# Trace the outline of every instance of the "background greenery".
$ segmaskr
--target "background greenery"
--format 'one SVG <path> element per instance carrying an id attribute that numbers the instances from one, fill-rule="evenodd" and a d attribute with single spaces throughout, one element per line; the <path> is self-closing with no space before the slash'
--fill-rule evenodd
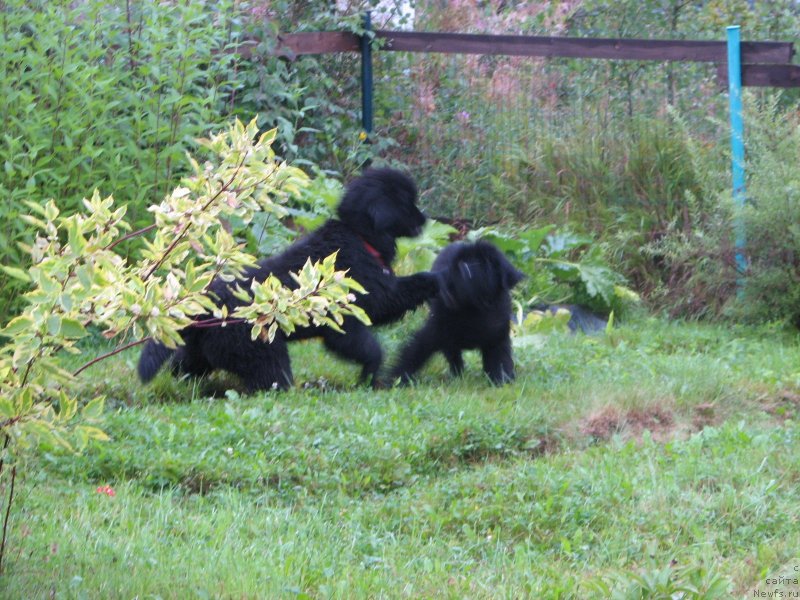
<path id="1" fill-rule="evenodd" d="M 798 323 L 798 91 L 746 93 L 748 274 L 739 295 L 730 234 L 736 213 L 730 202 L 726 101 L 710 66 L 596 61 L 489 59 L 376 53 L 376 132 L 369 145 L 360 139 L 357 55 L 277 59 L 269 55 L 276 31 L 359 30 L 359 13 L 372 3 L 302 1 L 70 2 L 0 1 L 0 161 L 0 261 L 23 268 L 23 200 L 55 199 L 68 213 L 96 186 L 127 204 L 135 226 L 149 224 L 146 208 L 174 187 L 187 168 L 183 155 L 195 137 L 259 112 L 261 128 L 279 127 L 279 152 L 315 176 L 307 193 L 290 207 L 290 222 L 258 221 L 245 237 L 251 249 L 267 254 L 332 210 L 344 180 L 371 160 L 405 166 L 419 179 L 425 209 L 460 229 L 492 237 L 530 276 L 518 299 L 599 301 L 620 271 L 652 308 L 674 317 L 727 318 L 726 324 L 653 321 L 634 315 L 622 326 L 595 337 L 529 334 L 516 349 L 518 382 L 497 390 L 482 378 L 478 357 L 469 356 L 466 378 L 452 381 L 442 360 L 432 361 L 416 387 L 376 392 L 352 388 L 358 374 L 313 343 L 291 345 L 298 387 L 285 394 L 243 397 L 224 376 L 193 384 L 163 376 L 146 389 L 131 384 L 136 356 L 124 354 L 90 370 L 81 382 L 80 399 L 108 396 L 105 429 L 113 439 L 76 458 L 49 447 L 22 460 L 0 595 L 11 597 L 232 597 L 262 593 L 268 597 L 662 597 L 707 598 L 751 595 L 770 576 L 790 576 L 797 563 L 799 353 L 796 332 L 782 325 Z M 791 1 L 578 0 L 559 2 L 418 2 L 415 29 L 568 35 L 721 39 L 726 24 L 741 23 L 744 39 L 796 39 L 800 8 Z M 422 269 L 450 233 L 438 228 L 404 249 L 398 269 Z M 0 310 L 10 318 L 20 304 L 14 282 L 0 273 Z M 389 356 L 424 316 L 418 313 L 382 337 Z M 237 55 L 240 42 L 253 35 L 263 40 L 250 59 Z M 577 264 L 557 275 L 541 266 L 555 259 Z M 108 348 L 99 336 L 83 348 L 91 354 Z"/>
<path id="2" fill-rule="evenodd" d="M 290 60 L 270 56 L 276 31 L 360 30 L 360 15 L 372 2 L 217 2 L 26 2 L 10 0 L 0 6 L 0 86 L 3 94 L 0 193 L 4 232 L 0 240 L 2 264 L 14 266 L 25 262 L 17 244 L 27 236 L 19 216 L 24 198 L 39 202 L 52 197 L 68 210 L 95 186 L 128 204 L 135 226 L 146 222 L 145 207 L 161 198 L 185 171 L 184 153 L 194 137 L 220 127 L 233 115 L 259 115 L 262 127 L 279 127 L 281 154 L 298 164 L 347 180 L 371 160 L 407 167 L 420 182 L 423 204 L 430 214 L 473 227 L 487 224 L 538 227 L 555 223 L 596 239 L 607 259 L 654 308 L 679 316 L 745 315 L 754 320 L 796 320 L 784 260 L 794 249 L 787 219 L 773 220 L 773 211 L 792 210 L 797 143 L 761 143 L 796 128 L 797 89 L 777 96 L 767 89 L 746 94 L 749 198 L 769 228 L 766 238 L 750 214 L 751 289 L 737 300 L 728 233 L 734 213 L 726 207 L 729 187 L 727 105 L 711 65 L 384 53 L 375 53 L 376 132 L 369 144 L 360 140 L 359 57 L 355 54 L 308 56 Z M 463 4 L 415 2 L 417 30 L 661 38 L 722 39 L 726 24 L 741 23 L 743 39 L 793 40 L 800 27 L 800 9 L 790 0 L 748 3 L 744 0 L 615 2 L 587 1 Z M 269 237 L 255 231 L 251 243 L 268 253 L 293 235 L 273 222 Z M 16 311 L 17 284 L 0 273 L 0 309 Z M 375 27 L 411 26 L 398 17 L 400 2 L 374 14 Z M 237 52 L 244 39 L 263 40 L 245 60 Z M 767 238 L 781 240 L 778 250 L 761 249 Z M 788 185 L 768 185 L 779 175 Z"/>

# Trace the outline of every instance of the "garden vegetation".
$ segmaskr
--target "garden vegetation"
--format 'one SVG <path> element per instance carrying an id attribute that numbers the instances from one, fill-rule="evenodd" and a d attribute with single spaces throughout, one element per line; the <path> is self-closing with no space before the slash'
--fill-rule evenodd
<path id="1" fill-rule="evenodd" d="M 741 211 L 731 203 L 725 99 L 712 73 L 700 65 L 415 55 L 376 52 L 376 131 L 366 140 L 359 123 L 357 55 L 275 58 L 276 32 L 360 28 L 360 13 L 371 3 L 272 2 L 0 1 L 0 222 L 0 445 L 0 595 L 7 597 L 504 597 L 713 598 L 796 591 L 800 380 L 798 253 L 800 128 L 797 91 L 745 93 L 748 203 Z M 462 379 L 450 379 L 443 359 L 434 357 L 411 386 L 375 391 L 353 385 L 357 371 L 307 340 L 290 346 L 296 385 L 286 392 L 246 395 L 236 380 L 219 374 L 198 381 L 160 377 L 145 389 L 134 382 L 136 350 L 150 336 L 172 346 L 191 317 L 212 310 L 215 319 L 247 318 L 262 339 L 301 323 L 336 323 L 355 312 L 349 294 L 359 286 L 325 260 L 303 267 L 294 292 L 271 280 L 252 293 L 260 300 L 241 315 L 225 315 L 204 293 L 213 277 L 230 277 L 330 218 L 346 182 L 370 163 L 400 166 L 415 175 L 430 223 L 417 240 L 399 243 L 394 269 L 400 276 L 426 270 L 452 236 L 489 240 L 528 276 L 513 290 L 515 382 L 493 387 L 471 353 Z M 794 1 L 577 0 L 557 3 L 460 3 L 457 11 L 436 2 L 415 2 L 414 29 L 584 36 L 719 39 L 726 24 L 742 24 L 744 39 L 795 40 L 800 12 Z M 596 336 L 567 335 L 567 314 L 538 310 L 544 303 L 587 306 L 610 324 Z M 377 335 L 391 358 L 426 320 L 422 310 Z M 731 236 L 736 218 L 746 223 L 748 270 L 736 271 Z"/>

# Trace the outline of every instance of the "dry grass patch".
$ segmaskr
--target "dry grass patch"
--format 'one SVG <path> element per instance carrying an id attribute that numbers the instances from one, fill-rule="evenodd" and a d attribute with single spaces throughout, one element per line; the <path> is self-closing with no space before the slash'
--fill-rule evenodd
<path id="1" fill-rule="evenodd" d="M 662 406 L 655 405 L 625 410 L 615 406 L 606 406 L 582 420 L 579 426 L 580 433 L 596 440 L 607 440 L 618 434 L 626 437 L 640 438 L 644 431 L 649 431 L 656 440 L 665 440 L 673 437 L 676 427 L 676 422 L 672 411 Z"/>

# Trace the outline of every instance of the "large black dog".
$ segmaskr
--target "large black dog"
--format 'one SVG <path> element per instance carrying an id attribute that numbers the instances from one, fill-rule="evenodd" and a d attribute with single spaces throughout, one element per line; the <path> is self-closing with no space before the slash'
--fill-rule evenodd
<path id="1" fill-rule="evenodd" d="M 320 228 L 290 246 L 281 254 L 264 260 L 256 267 L 248 271 L 243 281 L 238 282 L 244 289 L 252 278 L 260 281 L 273 274 L 289 287 L 298 286 L 288 273 L 300 270 L 308 258 L 316 262 L 338 251 L 336 269 L 344 270 L 367 290 L 368 294 L 358 294 L 356 302 L 376 325 L 395 321 L 437 293 L 439 279 L 431 273 L 420 273 L 406 277 L 396 277 L 389 266 L 396 256 L 396 238 L 418 236 L 425 222 L 425 215 L 416 207 L 417 191 L 415 184 L 407 175 L 392 169 L 368 169 L 349 184 L 337 209 L 338 219 L 330 219 Z M 293 379 L 286 341 L 321 336 L 326 347 L 341 357 L 362 365 L 361 380 L 374 380 L 382 361 L 382 351 L 378 341 L 366 325 L 351 317 L 345 318 L 342 334 L 326 327 L 299 328 L 288 338 L 279 332 L 272 343 L 250 340 L 250 326 L 245 323 L 216 327 L 202 327 L 206 317 L 181 332 L 185 345 L 173 351 L 158 343 L 148 342 L 139 358 L 138 371 L 142 382 L 148 382 L 169 359 L 174 372 L 200 376 L 219 368 L 238 375 L 249 391 L 291 387 Z M 234 297 L 227 283 L 216 279 L 209 290 L 219 306 L 225 305 L 230 313 L 241 301 Z"/>
<path id="2" fill-rule="evenodd" d="M 480 240 L 475 243 L 457 242 L 446 247 L 435 260 L 432 271 L 440 277 L 440 291 L 430 303 L 430 316 L 424 325 L 401 351 L 398 362 L 392 373 L 392 379 L 400 378 L 404 382 L 408 382 L 436 351 L 442 351 L 454 375 L 461 374 L 464 366 L 462 351 L 466 349 L 477 349 L 481 351 L 484 370 L 494 384 L 509 382 L 515 377 L 510 338 L 511 301 L 510 290 L 524 277 L 494 245 Z"/>

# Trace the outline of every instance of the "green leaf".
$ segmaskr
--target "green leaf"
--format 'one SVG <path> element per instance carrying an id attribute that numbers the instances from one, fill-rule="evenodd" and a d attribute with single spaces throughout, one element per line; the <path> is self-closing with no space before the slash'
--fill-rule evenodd
<path id="1" fill-rule="evenodd" d="M 32 420 L 22 421 L 19 427 L 20 433 L 32 437 L 41 443 L 55 445 L 59 445 L 59 440 L 53 434 L 53 425 L 49 422 L 38 419 L 30 419 Z"/>
<path id="2" fill-rule="evenodd" d="M 518 254 L 524 251 L 527 247 L 526 243 L 520 240 L 503 233 L 487 228 L 483 228 L 471 231 L 467 238 L 469 240 L 477 240 L 479 239 L 487 241 L 493 244 L 499 249 L 504 252 L 512 254 Z"/>
<path id="3" fill-rule="evenodd" d="M 16 416 L 16 411 L 10 399 L 4 398 L 0 398 L 0 419 L 6 420 L 12 418 Z"/>
<path id="4" fill-rule="evenodd" d="M 614 295 L 621 300 L 636 303 L 640 302 L 640 296 L 634 291 L 624 286 L 620 285 L 614 285 Z"/>
<path id="5" fill-rule="evenodd" d="M 27 272 L 19 268 L 4 265 L 0 265 L 0 269 L 8 275 L 15 279 L 28 283 L 32 280 L 31 279 Z"/>
<path id="6" fill-rule="evenodd" d="M 54 356 L 40 358 L 37 362 L 38 369 L 41 369 L 42 373 L 47 373 L 53 381 L 65 382 L 71 380 L 73 377 L 70 371 L 65 369 L 60 366 L 60 362 Z"/>
<path id="7" fill-rule="evenodd" d="M 77 411 L 77 400 L 69 397 L 64 391 L 59 393 L 59 417 L 64 420 L 67 421 L 73 418 Z"/>
<path id="8" fill-rule="evenodd" d="M 76 428 L 76 432 L 82 437 L 84 436 L 88 439 L 95 439 L 101 441 L 108 441 L 110 438 L 105 432 L 100 429 L 96 427 L 91 426 L 81 425 Z"/>
<path id="9" fill-rule="evenodd" d="M 614 313 L 615 312 L 611 311 L 608 317 L 608 320 L 605 329 L 605 334 L 608 335 L 610 334 L 613 328 L 614 324 Z"/>
<path id="10" fill-rule="evenodd" d="M 600 296 L 607 305 L 610 304 L 614 291 L 614 286 L 616 282 L 616 274 L 606 267 L 591 265 L 577 264 L 577 266 L 581 281 L 584 283 L 587 293 L 593 297 Z"/>
<path id="11" fill-rule="evenodd" d="M 95 422 L 102 419 L 104 408 L 104 396 L 98 396 L 85 405 L 81 412 L 82 418 L 90 422 Z"/>
<path id="12" fill-rule="evenodd" d="M 12 337 L 24 332 L 30 332 L 33 327 L 33 321 L 30 317 L 24 316 L 20 316 L 11 320 L 0 332 L 5 336 Z"/>
<path id="13" fill-rule="evenodd" d="M 87 333 L 83 325 L 75 319 L 69 318 L 63 318 L 61 322 L 61 333 L 64 337 L 72 339 L 77 339 L 85 337 Z"/>
<path id="14" fill-rule="evenodd" d="M 52 314 L 47 317 L 47 326 L 48 332 L 51 336 L 55 336 L 59 333 L 61 326 L 61 316 L 56 314 Z"/>
<path id="15" fill-rule="evenodd" d="M 554 225 L 550 224 L 540 228 L 532 230 L 521 232 L 518 237 L 526 243 L 528 252 L 535 254 L 539 249 L 550 233 L 555 227 Z"/>
<path id="16" fill-rule="evenodd" d="M 547 252 L 548 256 L 563 256 L 571 251 L 592 243 L 593 240 L 590 237 L 574 234 L 570 232 L 563 232 L 548 236 L 545 248 Z"/>

